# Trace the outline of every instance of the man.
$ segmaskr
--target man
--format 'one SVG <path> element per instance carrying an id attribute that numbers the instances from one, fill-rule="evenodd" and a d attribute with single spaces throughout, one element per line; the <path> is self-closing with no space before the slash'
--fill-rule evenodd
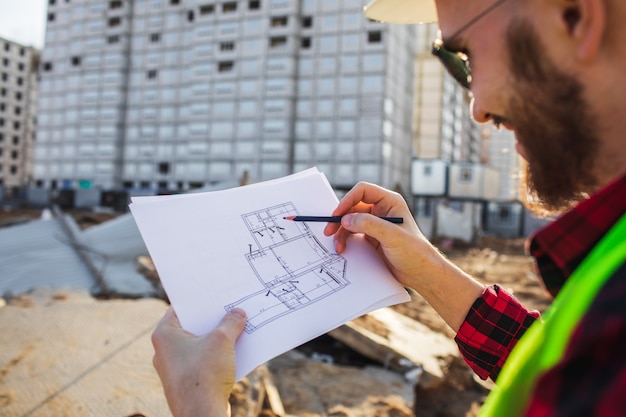
<path id="1" fill-rule="evenodd" d="M 329 224 L 324 233 L 334 236 L 338 253 L 344 250 L 350 233 L 365 233 L 400 283 L 418 291 L 457 333 L 455 340 L 467 362 L 481 378 L 493 378 L 497 384 L 482 410 L 482 415 L 523 416 L 626 416 L 626 138 L 626 82 L 621 81 L 626 67 L 626 1 L 614 0 L 435 0 L 414 0 L 375 0 L 365 9 L 368 17 L 390 23 L 417 23 L 438 20 L 442 37 L 433 44 L 433 51 L 461 84 L 473 93 L 472 112 L 477 122 L 489 122 L 515 131 L 518 152 L 527 162 L 525 183 L 530 204 L 562 215 L 528 242 L 547 290 L 557 299 L 541 320 L 498 286 L 485 287 L 448 261 L 426 240 L 413 221 L 397 226 L 376 218 L 383 215 L 412 218 L 402 197 L 372 184 L 358 183 L 341 201 L 333 215 L 344 215 L 341 225 Z M 232 347 L 245 322 L 243 313 L 228 315 L 215 331 L 200 339 L 182 333 L 173 313 L 168 313 L 153 335 L 156 354 L 154 362 L 176 417 L 212 402 L 214 415 L 227 415 L 227 400 L 233 381 Z M 178 388 L 185 381 L 191 389 Z"/>

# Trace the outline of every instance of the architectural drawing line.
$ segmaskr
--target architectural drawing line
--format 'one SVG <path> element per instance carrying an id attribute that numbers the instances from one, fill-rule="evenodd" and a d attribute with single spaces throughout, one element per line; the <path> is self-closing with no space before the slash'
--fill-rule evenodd
<path id="1" fill-rule="evenodd" d="M 226 311 L 239 306 L 247 312 L 248 320 L 245 331 L 251 333 L 285 315 L 306 307 L 347 287 L 350 283 L 346 278 L 346 259 L 340 255 L 330 252 L 315 235 L 306 223 L 285 221 L 283 217 L 300 214 L 292 202 L 286 202 L 281 204 L 241 215 L 242 219 L 247 228 L 254 243 L 248 244 L 248 248 L 242 252 L 259 284 L 259 290 L 246 295 L 234 302 L 225 306 Z"/>

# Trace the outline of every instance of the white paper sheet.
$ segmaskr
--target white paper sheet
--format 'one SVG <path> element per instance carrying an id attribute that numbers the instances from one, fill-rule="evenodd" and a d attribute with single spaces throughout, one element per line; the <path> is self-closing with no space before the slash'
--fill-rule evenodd
<path id="1" fill-rule="evenodd" d="M 242 378 L 259 365 L 281 354 L 372 310 L 410 300 L 406 290 L 395 280 L 374 250 L 362 237 L 353 236 L 346 251 L 340 255 L 335 253 L 332 237 L 323 236 L 324 223 L 308 223 L 283 220 L 284 215 L 329 215 L 338 203 L 334 192 L 323 174 L 314 168 L 281 179 L 215 192 L 167 196 L 133 198 L 130 208 L 158 272 L 165 290 L 184 328 L 194 334 L 205 334 L 215 327 L 229 308 L 242 307 L 248 315 L 248 325 L 236 345 L 237 379 Z"/>

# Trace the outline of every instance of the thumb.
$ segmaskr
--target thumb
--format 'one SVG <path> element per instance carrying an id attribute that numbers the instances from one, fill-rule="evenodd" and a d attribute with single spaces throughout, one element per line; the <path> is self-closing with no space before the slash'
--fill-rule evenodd
<path id="1" fill-rule="evenodd" d="M 246 323 L 246 314 L 244 310 L 239 308 L 234 308 L 227 313 L 222 319 L 216 328 L 222 331 L 227 337 L 230 340 L 234 343 L 244 330 Z"/>
<path id="2" fill-rule="evenodd" d="M 181 329 L 180 323 L 172 306 L 170 305 L 167 310 L 165 314 L 160 321 L 157 327 L 158 328 L 165 330 L 177 329 Z"/>
<path id="3" fill-rule="evenodd" d="M 181 334 L 190 335 L 182 329 L 179 321 L 172 307 L 169 306 L 165 314 L 159 322 L 152 333 L 151 339 L 155 349 L 160 346 L 165 345 L 170 338 L 180 337 Z"/>

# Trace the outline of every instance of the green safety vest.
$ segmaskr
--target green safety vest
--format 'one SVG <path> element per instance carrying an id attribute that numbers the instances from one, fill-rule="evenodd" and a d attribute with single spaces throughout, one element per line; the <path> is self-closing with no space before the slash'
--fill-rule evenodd
<path id="1" fill-rule="evenodd" d="M 543 315 L 543 320 L 536 320 L 524 334 L 507 359 L 493 389 L 482 408 L 479 417 L 512 416 L 519 416 L 527 409 L 532 392 L 540 376 L 559 362 L 562 358 L 573 331 L 605 283 L 626 259 L 626 214 L 622 217 L 593 249 L 567 281 L 551 305 Z"/>

